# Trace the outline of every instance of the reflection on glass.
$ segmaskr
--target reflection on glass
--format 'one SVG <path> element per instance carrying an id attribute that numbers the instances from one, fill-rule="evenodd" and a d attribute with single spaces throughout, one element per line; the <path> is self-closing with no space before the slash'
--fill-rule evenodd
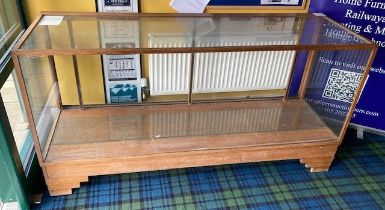
<path id="1" fill-rule="evenodd" d="M 11 127 L 18 151 L 20 153 L 22 149 L 26 139 L 27 135 L 29 132 L 29 127 L 25 111 L 24 112 L 23 104 L 20 97 L 21 97 L 17 81 L 14 72 L 8 77 L 8 78 L 2 87 L 0 91 L 1 97 L 4 103 L 7 114 L 8 119 Z"/>
<path id="2" fill-rule="evenodd" d="M 361 80 L 368 59 L 370 54 L 370 50 L 340 51 L 318 51 L 314 57 L 314 63 L 312 67 L 308 85 L 306 91 L 305 99 L 317 113 L 338 136 L 341 131 L 351 105 L 358 86 Z"/>
<path id="3" fill-rule="evenodd" d="M 20 22 L 16 6 L 14 1 L 1 1 L 0 4 L 0 38 L 2 38 L 5 33 L 13 27 L 14 27 L 14 25 L 19 23 Z"/>
<path id="4" fill-rule="evenodd" d="M 318 33 L 322 37 L 318 39 L 303 39 L 299 42 L 284 43 L 280 42 L 270 44 L 278 45 L 319 44 L 344 44 L 367 43 L 367 42 L 325 18 L 326 17 L 304 16 L 280 16 L 276 17 L 262 16 L 255 16 L 251 15 L 242 17 L 238 17 L 222 15 L 212 15 L 214 16 L 186 17 L 161 17 L 163 18 L 149 16 L 135 17 L 105 17 L 83 16 L 64 16 L 63 20 L 48 24 L 41 22 L 37 25 L 21 48 L 28 49 L 72 49 L 70 48 L 82 49 L 109 48 L 101 44 L 100 31 L 104 37 L 109 37 L 113 36 L 127 39 L 131 38 L 140 31 L 141 35 L 140 45 L 135 48 L 154 48 L 157 46 L 152 43 L 152 39 L 160 36 L 168 37 L 172 40 L 194 43 L 205 42 L 209 40 L 215 40 L 221 43 L 221 46 L 231 46 L 254 45 L 254 43 L 243 41 L 246 40 L 262 40 L 272 35 L 285 36 L 289 36 L 297 38 L 301 35 L 306 36 L 311 36 Z M 53 46 L 45 46 L 36 41 L 46 32 L 45 28 L 48 28 Z M 301 26 L 303 23 L 306 26 L 304 31 Z M 228 42 L 229 37 L 232 37 L 232 41 Z M 67 36 L 55 36 L 59 34 Z M 182 45 L 174 47 L 186 47 Z"/>
<path id="5" fill-rule="evenodd" d="M 81 113 L 76 110 L 66 110 L 62 112 L 54 135 L 55 141 L 51 144 L 82 144 L 94 142 L 104 142 L 126 140 L 154 139 L 160 139 L 170 137 L 176 137 L 233 134 L 244 133 L 293 131 L 298 130 L 322 129 L 325 127 L 323 123 L 313 112 L 307 104 L 300 100 L 291 100 L 283 104 L 281 100 L 273 100 L 262 102 L 249 102 L 241 104 L 230 103 L 204 104 L 197 104 L 192 106 L 182 105 L 166 105 L 138 107 L 129 109 L 122 107 L 117 107 L 105 109 L 85 109 Z M 269 139 L 270 144 L 275 140 Z"/>
<path id="6" fill-rule="evenodd" d="M 29 156 L 33 153 L 32 148 L 32 137 L 28 121 L 23 102 L 21 97 L 20 88 L 18 83 L 16 77 L 15 71 L 13 71 L 5 82 L 0 91 L 1 97 L 4 103 L 5 108 L 9 123 L 11 127 L 13 136 L 16 144 L 17 149 L 19 153 L 22 164 L 25 171 L 29 170 Z"/>
<path id="7" fill-rule="evenodd" d="M 9 1 L 0 1 L 0 60 L 6 53 L 12 45 L 12 44 L 21 31 L 21 27 L 20 22 L 18 11 L 16 5 L 16 1 L 11 1 L 7 0 Z"/>

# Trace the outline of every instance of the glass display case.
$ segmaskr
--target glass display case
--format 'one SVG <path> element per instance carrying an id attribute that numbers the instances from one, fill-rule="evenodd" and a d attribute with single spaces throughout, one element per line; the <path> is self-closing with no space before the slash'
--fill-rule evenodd
<path id="1" fill-rule="evenodd" d="M 352 116 L 377 49 L 376 45 L 322 15 L 302 14 L 281 15 L 235 14 L 149 14 L 71 13 L 49 12 L 41 14 L 28 29 L 13 50 L 13 57 L 34 141 L 35 149 L 51 196 L 69 194 L 90 176 L 202 166 L 278 160 L 297 159 L 313 172 L 328 170 Z"/>

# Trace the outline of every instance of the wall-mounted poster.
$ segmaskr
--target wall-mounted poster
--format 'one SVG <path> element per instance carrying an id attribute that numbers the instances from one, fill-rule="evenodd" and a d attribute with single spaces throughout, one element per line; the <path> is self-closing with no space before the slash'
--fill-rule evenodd
<path id="1" fill-rule="evenodd" d="M 110 98 L 110 102 L 113 103 L 128 103 L 126 102 L 132 103 L 136 103 L 140 101 L 139 98 L 141 97 L 140 92 L 141 86 L 136 83 L 131 84 L 128 82 L 111 82 L 113 83 L 109 83 L 109 87 L 108 87 Z"/>
<path id="2" fill-rule="evenodd" d="M 101 12 L 133 12 L 137 13 L 138 11 L 138 7 L 137 0 L 98 0 L 98 11 Z"/>
<path id="3" fill-rule="evenodd" d="M 306 3 L 306 0 L 236 0 L 238 1 L 230 0 L 211 0 L 208 5 L 211 6 L 268 6 L 273 5 L 282 6 L 302 6 L 305 1 Z"/>
<path id="4" fill-rule="evenodd" d="M 385 4 L 383 0 L 366 0 L 358 1 L 336 0 L 324 0 L 322 1 L 311 1 L 310 8 L 311 12 L 323 13 L 329 17 L 335 20 L 351 30 L 364 36 L 379 46 L 378 52 L 370 70 L 368 79 L 363 90 L 351 121 L 352 123 L 372 129 L 376 129 L 381 132 L 385 131 L 385 101 L 383 96 L 383 91 L 385 87 Z M 324 31 L 329 38 L 344 39 L 348 41 L 349 37 L 344 36 L 344 31 L 334 30 Z M 338 58 L 330 57 L 332 61 L 341 62 Z M 357 58 L 354 58 L 355 63 L 357 63 Z"/>

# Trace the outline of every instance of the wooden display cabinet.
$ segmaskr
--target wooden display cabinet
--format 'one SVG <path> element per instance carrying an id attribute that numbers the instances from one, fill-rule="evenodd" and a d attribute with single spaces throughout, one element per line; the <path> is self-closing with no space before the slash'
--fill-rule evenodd
<path id="1" fill-rule="evenodd" d="M 90 176 L 204 166 L 278 160 L 297 159 L 313 172 L 327 171 L 341 142 L 364 84 L 377 49 L 376 45 L 343 27 L 327 17 L 308 14 L 289 15 L 167 14 L 49 13 L 42 13 L 26 31 L 13 50 L 13 57 L 38 159 L 51 195 L 69 194 Z M 141 77 L 148 82 L 142 89 L 138 80 L 129 80 L 120 86 L 104 87 L 104 79 L 120 83 L 119 76 L 131 70 L 129 60 L 110 60 L 108 65 L 114 65 L 114 78 L 103 73 L 101 55 L 141 54 Z M 100 41 L 100 33 L 105 37 L 118 37 L 123 44 L 113 46 Z M 117 103 L 106 103 L 106 91 L 111 93 Z M 140 43 L 127 43 L 133 35 L 140 35 Z"/>

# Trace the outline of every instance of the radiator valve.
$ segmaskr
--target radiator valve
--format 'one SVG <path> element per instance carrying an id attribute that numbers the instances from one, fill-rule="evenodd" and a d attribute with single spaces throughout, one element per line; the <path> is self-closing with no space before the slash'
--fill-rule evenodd
<path id="1" fill-rule="evenodd" d="M 147 96 L 150 94 L 150 91 L 148 87 L 148 82 L 146 78 L 141 78 L 140 82 L 142 95 L 142 97 L 143 101 L 146 97 Z"/>

